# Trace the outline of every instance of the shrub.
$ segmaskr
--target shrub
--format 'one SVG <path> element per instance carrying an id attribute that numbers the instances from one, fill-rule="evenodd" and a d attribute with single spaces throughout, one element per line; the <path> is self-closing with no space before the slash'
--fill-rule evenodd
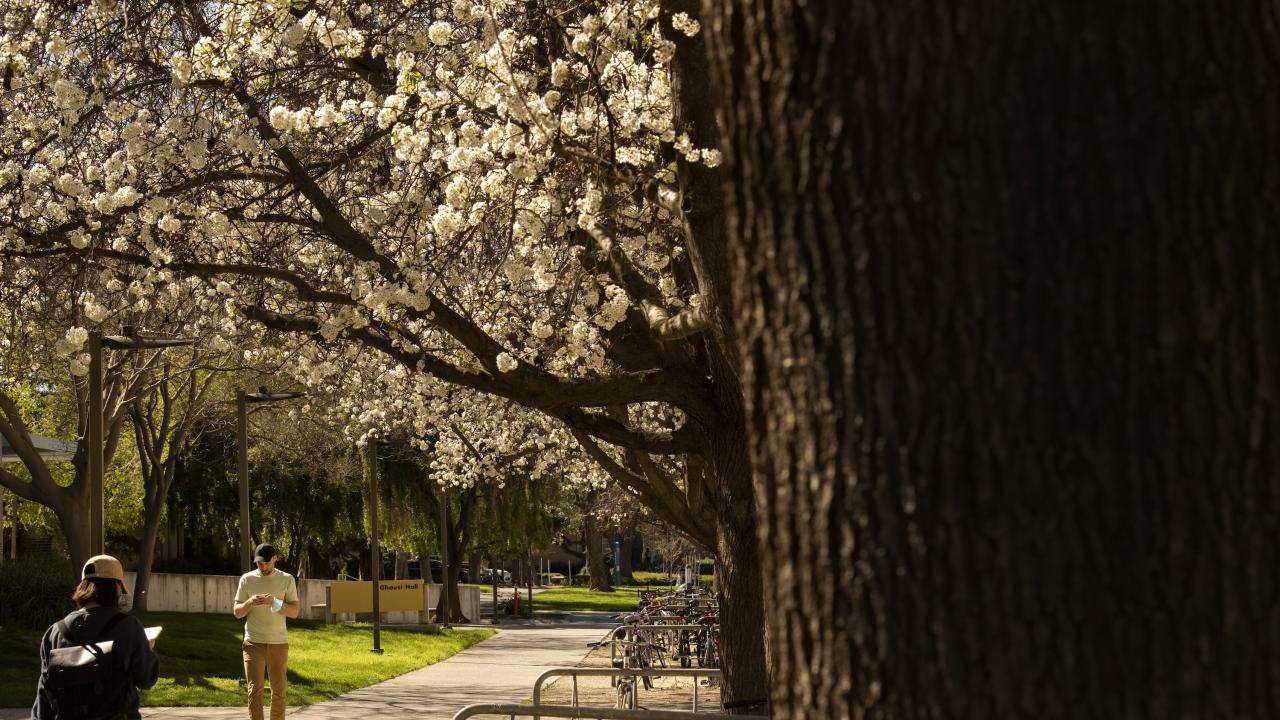
<path id="1" fill-rule="evenodd" d="M 17 625 L 34 629 L 43 629 L 60 619 L 75 608 L 71 598 L 74 587 L 71 563 L 65 559 L 37 556 L 4 561 L 0 568 L 0 623 Z"/>

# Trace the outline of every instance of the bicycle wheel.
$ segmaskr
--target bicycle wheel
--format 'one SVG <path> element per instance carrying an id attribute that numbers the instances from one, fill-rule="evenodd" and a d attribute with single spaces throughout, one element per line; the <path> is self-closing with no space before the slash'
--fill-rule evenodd
<path id="1" fill-rule="evenodd" d="M 615 705 L 616 709 L 635 709 L 635 691 L 631 679 L 626 678 L 620 680 L 618 684 L 616 694 L 617 696 Z"/>
<path id="2" fill-rule="evenodd" d="M 704 668 L 715 668 L 719 667 L 719 641 L 718 634 L 714 631 L 710 629 L 704 633 L 706 637 L 704 644 L 703 651 L 700 657 L 700 666 Z"/>

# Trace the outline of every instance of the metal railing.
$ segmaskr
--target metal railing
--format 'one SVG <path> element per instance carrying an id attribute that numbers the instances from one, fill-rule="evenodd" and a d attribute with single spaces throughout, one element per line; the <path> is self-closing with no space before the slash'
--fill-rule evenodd
<path id="1" fill-rule="evenodd" d="M 513 719 L 517 717 L 550 718 L 567 718 L 597 720 L 767 720 L 768 716 L 760 715 L 732 715 L 721 713 L 695 713 L 687 711 L 665 710 L 638 710 L 592 707 L 578 707 L 551 705 L 539 706 L 513 704 L 475 704 L 463 708 L 454 715 L 453 720 L 464 720 L 483 715 L 493 715 L 506 716 Z"/>
<path id="2" fill-rule="evenodd" d="M 570 707 L 579 707 L 578 690 L 578 677 L 609 677 L 613 679 L 619 678 L 654 677 L 695 677 L 693 689 L 692 712 L 697 713 L 699 702 L 699 686 L 696 677 L 721 678 L 721 669 L 687 668 L 636 668 L 632 669 L 567 667 L 549 669 L 541 674 L 534 683 L 532 699 L 534 707 L 541 704 L 542 687 L 546 680 L 552 677 L 570 676 L 572 680 Z M 709 717 L 706 713 L 698 717 Z"/>

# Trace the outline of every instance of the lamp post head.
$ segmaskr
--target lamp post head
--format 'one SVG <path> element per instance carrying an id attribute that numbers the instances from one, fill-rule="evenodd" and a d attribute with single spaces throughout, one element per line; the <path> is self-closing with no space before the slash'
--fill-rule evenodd
<path id="1" fill-rule="evenodd" d="M 195 339 L 163 335 L 140 335 L 135 326 L 124 326 L 124 336 L 107 336 L 102 339 L 102 345 L 107 348 L 123 350 L 143 350 L 182 346 L 189 346 L 195 343 Z"/>
<path id="2" fill-rule="evenodd" d="M 243 396 L 247 402 L 262 403 L 279 401 L 293 399 L 305 396 L 306 392 L 295 392 L 297 391 L 269 393 L 266 386 L 260 386 L 258 393 L 247 393 Z"/>

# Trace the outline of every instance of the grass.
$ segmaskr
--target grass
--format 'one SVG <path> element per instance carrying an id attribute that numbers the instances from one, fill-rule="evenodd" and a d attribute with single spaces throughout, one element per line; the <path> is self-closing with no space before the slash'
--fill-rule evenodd
<path id="1" fill-rule="evenodd" d="M 586 589 L 586 575 L 574 579 L 584 584 L 565 587 L 556 587 L 534 595 L 534 611 L 598 611 L 621 612 L 637 610 L 640 590 L 651 589 L 662 592 L 672 589 L 665 572 L 637 571 L 632 575 L 638 584 L 621 586 L 613 592 L 592 592 Z M 700 584 L 709 589 L 712 579 L 710 573 L 699 576 Z"/>
<path id="2" fill-rule="evenodd" d="M 637 583 L 645 583 L 657 585 L 670 585 L 672 579 L 680 580 L 684 575 L 678 574 L 670 576 L 663 572 L 653 571 L 634 571 L 633 577 Z M 703 574 L 698 576 L 699 582 L 708 584 L 712 582 L 712 574 Z"/>
<path id="3" fill-rule="evenodd" d="M 383 629 L 380 642 L 385 654 L 372 655 L 371 624 L 329 625 L 313 620 L 290 620 L 289 705 L 307 705 L 330 699 L 356 688 L 364 687 L 440 661 L 494 633 L 486 629 L 447 630 L 437 636 L 406 629 Z M 142 694 L 142 706 L 239 706 L 246 700 L 240 684 L 242 623 L 227 615 L 159 613 L 136 613 L 145 625 L 163 625 L 165 629 L 155 645 L 160 657 L 160 678 L 155 687 Z M 38 647 L 42 632 L 6 627 L 0 633 L 0 707 L 27 707 L 33 702 L 39 672 Z"/>
<path id="4" fill-rule="evenodd" d="M 535 611 L 582 611 L 587 610 L 618 612 L 635 611 L 638 606 L 638 591 L 645 588 L 641 586 L 624 586 L 613 592 L 593 592 L 582 586 L 551 588 L 533 596 L 533 604 Z"/>

